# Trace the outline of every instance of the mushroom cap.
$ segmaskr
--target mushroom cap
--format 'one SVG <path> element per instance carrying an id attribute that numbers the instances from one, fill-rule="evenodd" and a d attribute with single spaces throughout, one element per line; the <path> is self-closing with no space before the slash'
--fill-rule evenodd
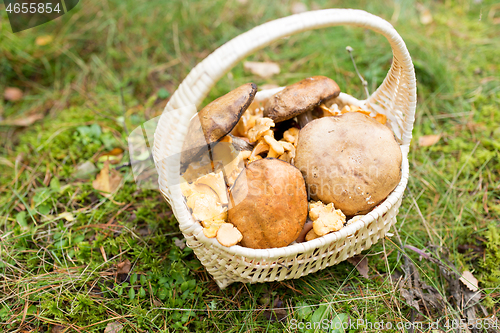
<path id="1" fill-rule="evenodd" d="M 181 160 L 182 164 L 188 163 L 198 156 L 204 151 L 208 151 L 208 145 L 215 144 L 228 134 L 235 127 L 244 111 L 246 110 L 253 100 L 257 91 L 257 86 L 252 83 L 247 83 L 214 100 L 198 112 L 197 116 L 193 117 L 190 122 L 187 134 L 183 146 Z"/>
<path id="2" fill-rule="evenodd" d="M 402 157 L 401 150 L 390 129 L 368 116 L 357 112 L 352 112 L 339 116 L 319 118 L 309 123 L 300 131 L 296 153 L 295 166 L 300 169 L 305 178 L 310 197 L 315 200 L 320 200 L 326 204 L 332 203 L 347 216 L 367 213 L 375 206 L 385 199 L 394 189 L 400 181 Z"/>
<path id="3" fill-rule="evenodd" d="M 264 116 L 272 119 L 276 122 L 285 121 L 301 114 L 313 108 L 323 102 L 336 97 L 340 94 L 340 89 L 336 82 L 329 78 L 324 76 L 314 76 L 300 81 L 289 86 L 272 96 L 267 103 L 264 110 Z"/>
<path id="4" fill-rule="evenodd" d="M 308 207 L 307 194 L 304 180 L 299 170 L 290 164 L 281 160 L 273 158 L 266 158 L 250 163 L 239 176 L 233 187 L 230 200 L 236 204 L 228 210 L 228 222 L 233 223 L 243 235 L 241 246 L 253 248 L 271 248 L 287 246 L 298 237 L 306 221 L 308 213 Z"/>

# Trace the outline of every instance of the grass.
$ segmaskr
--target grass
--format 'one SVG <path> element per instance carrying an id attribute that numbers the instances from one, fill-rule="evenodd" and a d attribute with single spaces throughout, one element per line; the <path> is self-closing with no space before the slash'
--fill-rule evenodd
<path id="1" fill-rule="evenodd" d="M 12 35 L 3 6 L 0 25 L 0 91 L 12 86 L 21 88 L 26 96 L 19 102 L 0 101 L 0 117 L 7 119 L 43 115 L 43 119 L 27 127 L 1 126 L 0 185 L 0 332 L 102 332 L 111 323 L 121 323 L 124 332 L 212 331 L 217 332 L 287 332 L 302 331 L 293 323 L 319 322 L 324 319 L 342 322 L 362 320 L 365 325 L 348 331 L 379 331 L 368 322 L 390 322 L 395 326 L 387 331 L 404 331 L 396 323 L 440 321 L 440 329 L 446 332 L 445 321 L 468 319 L 455 300 L 438 262 L 424 259 L 404 246 L 412 246 L 430 253 L 459 271 L 470 270 L 479 281 L 481 302 L 490 316 L 499 311 L 500 259 L 500 122 L 499 7 L 492 1 L 394 1 L 305 2 L 309 9 L 336 7 L 362 8 L 391 21 L 405 41 L 415 64 L 418 81 L 418 105 L 410 156 L 411 175 L 392 238 L 387 238 L 363 253 L 368 259 L 370 279 L 364 279 L 350 263 L 345 262 L 297 280 L 253 285 L 236 283 L 220 291 L 189 248 L 182 249 L 174 243 L 183 237 L 169 208 L 157 191 L 136 188 L 129 166 L 118 169 L 125 182 L 112 198 L 104 197 L 92 187 L 93 174 L 85 180 L 73 177 L 78 164 L 92 160 L 100 170 L 99 154 L 120 147 L 126 152 L 118 165 L 127 162 L 127 133 L 143 122 L 160 114 L 171 94 L 193 66 L 226 41 L 259 24 L 291 13 L 291 2 L 235 1 L 197 2 L 175 1 L 91 1 L 81 1 L 72 12 L 48 24 Z M 319 73 L 334 78 L 344 91 L 362 99 L 364 93 L 344 47 L 352 45 L 358 66 L 373 91 L 382 81 L 391 63 L 389 44 L 374 33 L 359 29 L 338 27 L 299 34 L 276 43 L 251 56 L 250 60 L 279 62 L 282 74 L 265 80 L 249 75 L 240 63 L 212 89 L 208 101 L 245 82 L 287 84 Z M 444 298 L 440 307 L 416 310 L 392 282 L 408 267 L 402 254 L 407 254 L 425 282 Z M 430 134 L 442 134 L 441 140 L 431 147 L 418 147 L 418 138 Z M 431 10 L 433 22 L 424 26 L 420 21 L 421 5 Z M 35 44 L 37 36 L 51 35 L 55 39 L 45 47 Z M 131 265 L 128 273 L 117 273 L 117 264 L 127 264 Z M 321 327 L 309 331 L 335 331 Z M 286 310 L 270 311 L 272 305 Z"/>

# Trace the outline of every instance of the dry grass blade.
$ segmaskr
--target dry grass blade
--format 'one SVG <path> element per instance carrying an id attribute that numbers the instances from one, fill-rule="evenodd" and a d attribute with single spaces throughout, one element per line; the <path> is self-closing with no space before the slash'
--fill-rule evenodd
<path id="1" fill-rule="evenodd" d="M 8 126 L 27 127 L 31 125 L 37 121 L 42 119 L 44 118 L 44 114 L 37 113 L 25 117 L 13 119 L 6 119 L 1 122 L 0 121 L 0 125 Z"/>
<path id="2" fill-rule="evenodd" d="M 418 142 L 419 146 L 424 147 L 432 146 L 433 145 L 439 142 L 441 135 L 439 134 L 435 135 L 427 135 L 421 136 L 418 140 Z"/>

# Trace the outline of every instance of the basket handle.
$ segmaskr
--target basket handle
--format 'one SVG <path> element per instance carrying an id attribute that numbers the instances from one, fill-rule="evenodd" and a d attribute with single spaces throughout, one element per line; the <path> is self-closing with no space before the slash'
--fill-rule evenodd
<path id="1" fill-rule="evenodd" d="M 191 70 L 168 102 L 164 112 L 171 111 L 192 104 L 199 106 L 212 88 L 219 79 L 245 57 L 277 40 L 303 31 L 341 25 L 349 25 L 370 29 L 385 36 L 390 43 L 393 53 L 393 61 L 390 69 L 382 84 L 369 98 L 366 102 L 367 106 L 377 111 L 376 104 L 387 110 L 393 110 L 398 118 L 399 136 L 403 145 L 409 145 L 413 126 L 416 103 L 416 84 L 414 68 L 409 53 L 403 40 L 390 23 L 379 17 L 361 10 L 347 9 L 326 9 L 315 11 L 306 12 L 271 21 L 256 27 L 238 36 L 221 46 Z"/>

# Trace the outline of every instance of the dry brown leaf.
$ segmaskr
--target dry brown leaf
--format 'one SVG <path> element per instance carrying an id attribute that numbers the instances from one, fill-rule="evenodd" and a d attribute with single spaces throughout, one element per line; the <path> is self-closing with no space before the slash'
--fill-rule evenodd
<path id="1" fill-rule="evenodd" d="M 367 257 L 366 256 L 356 255 L 356 256 L 348 258 L 347 261 L 355 266 L 355 267 L 362 276 L 366 278 L 369 278 L 368 272 L 369 270 Z"/>
<path id="2" fill-rule="evenodd" d="M 130 271 L 131 267 L 131 263 L 127 258 L 126 260 L 117 264 L 117 274 L 128 274 Z"/>
<path id="3" fill-rule="evenodd" d="M 425 9 L 421 12 L 420 17 L 420 21 L 423 25 L 427 25 L 433 22 L 433 18 L 430 10 L 429 9 Z"/>
<path id="4" fill-rule="evenodd" d="M 121 160 L 123 157 L 123 149 L 119 148 L 113 148 L 112 150 L 108 152 L 104 152 L 99 155 L 98 160 L 100 162 L 108 161 L 112 164 L 118 164 Z"/>
<path id="5" fill-rule="evenodd" d="M 23 98 L 23 93 L 21 89 L 14 87 L 7 87 L 4 91 L 4 99 L 10 101 L 17 101 Z"/>
<path id="6" fill-rule="evenodd" d="M 431 11 L 423 5 L 419 3 L 416 4 L 417 9 L 420 13 L 420 21 L 423 25 L 427 25 L 433 22 L 433 19 Z"/>
<path id="7" fill-rule="evenodd" d="M 106 156 L 116 156 L 120 155 L 124 152 L 122 148 L 113 148 L 111 151 L 107 152 L 103 152 L 103 153 L 99 155 L 99 157 Z"/>
<path id="8" fill-rule="evenodd" d="M 405 300 L 409 306 L 413 307 L 418 310 L 420 309 L 419 303 L 418 301 L 414 299 L 413 294 L 412 292 L 404 288 L 400 288 L 400 293 L 401 295 Z"/>
<path id="9" fill-rule="evenodd" d="M 109 161 L 104 161 L 104 167 L 96 177 L 92 184 L 93 188 L 99 191 L 109 193 L 114 193 L 122 181 L 122 177 L 119 172 L 114 169 L 109 170 Z"/>
<path id="10" fill-rule="evenodd" d="M 174 243 L 180 250 L 183 250 L 186 246 L 185 239 L 176 239 L 175 238 Z"/>
<path id="11" fill-rule="evenodd" d="M 263 310 L 263 314 L 269 321 L 273 322 L 277 321 L 280 322 L 284 321 L 287 317 L 288 314 L 283 301 L 279 299 L 279 295 L 274 301 L 270 307 L 270 308 Z"/>
<path id="12" fill-rule="evenodd" d="M 0 123 L 1 125 L 12 126 L 26 127 L 31 125 L 37 121 L 43 119 L 45 115 L 41 114 L 33 114 L 28 116 L 20 118 L 12 119 L 7 119 L 3 121 Z"/>
<path id="13" fill-rule="evenodd" d="M 464 271 L 459 279 L 467 288 L 473 292 L 479 291 L 478 290 L 478 281 L 473 275 L 470 271 Z"/>
<path id="14" fill-rule="evenodd" d="M 56 325 L 52 327 L 51 332 L 52 333 L 63 333 L 66 329 L 66 327 L 60 325 Z"/>
<path id="15" fill-rule="evenodd" d="M 116 333 L 120 332 L 123 329 L 123 325 L 118 322 L 114 321 L 116 322 L 109 322 L 106 327 L 104 331 L 104 333 Z"/>
<path id="16" fill-rule="evenodd" d="M 42 36 L 38 36 L 35 41 L 35 44 L 39 46 L 43 46 L 51 43 L 54 39 L 55 38 L 51 35 L 44 35 Z"/>
<path id="17" fill-rule="evenodd" d="M 263 78 L 268 78 L 276 74 L 280 74 L 280 68 L 278 64 L 277 63 L 269 62 L 256 62 L 248 61 L 244 63 L 244 68 L 245 70 L 250 72 Z"/>
<path id="18" fill-rule="evenodd" d="M 418 141 L 419 146 L 424 147 L 431 146 L 435 144 L 440 141 L 441 135 L 439 134 L 435 135 L 425 135 L 420 137 Z"/>

